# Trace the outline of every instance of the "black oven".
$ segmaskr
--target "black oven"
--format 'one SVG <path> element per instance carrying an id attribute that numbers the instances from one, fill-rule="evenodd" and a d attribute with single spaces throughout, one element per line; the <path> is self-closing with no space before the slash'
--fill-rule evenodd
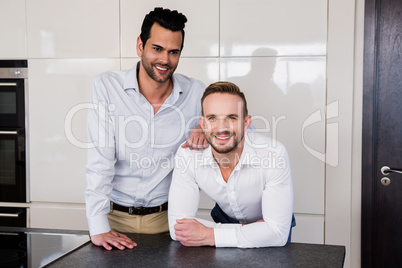
<path id="1" fill-rule="evenodd" d="M 25 126 L 24 87 L 24 79 L 0 79 L 0 128 L 9 127 L 19 127 L 24 128 Z"/>
<path id="2" fill-rule="evenodd" d="M 27 189 L 26 150 L 26 135 L 27 125 L 26 120 L 27 116 L 26 111 L 26 97 L 28 76 L 26 60 L 0 60 L 0 226 L 8 225 L 17 226 L 26 226 L 26 205 L 22 203 L 28 202 Z M 9 206 L 5 207 L 3 203 L 16 203 Z"/>
<path id="3" fill-rule="evenodd" d="M 9 129 L 2 128 L 0 131 L 0 202 L 26 202 L 26 165 L 25 142 L 25 132 L 23 128 Z"/>

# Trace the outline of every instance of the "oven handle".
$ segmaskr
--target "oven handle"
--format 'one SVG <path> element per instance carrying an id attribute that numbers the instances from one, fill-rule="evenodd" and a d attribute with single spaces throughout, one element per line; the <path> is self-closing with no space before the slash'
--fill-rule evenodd
<path id="1" fill-rule="evenodd" d="M 18 218 L 20 213 L 20 212 L 16 213 L 0 213 L 0 217 L 14 218 Z"/>
<path id="2" fill-rule="evenodd" d="M 18 135 L 18 131 L 0 131 L 0 136 L 2 134 L 6 135 L 10 135 L 10 134 L 14 135 Z"/>
<path id="3" fill-rule="evenodd" d="M 0 82 L 0 86 L 17 86 L 17 83 L 13 82 L 15 83 L 11 82 L 7 83 L 3 82 L 1 84 Z"/>

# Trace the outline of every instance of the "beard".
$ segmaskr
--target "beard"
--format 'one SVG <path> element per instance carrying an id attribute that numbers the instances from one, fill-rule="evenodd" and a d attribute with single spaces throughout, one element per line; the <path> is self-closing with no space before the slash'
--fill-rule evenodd
<path id="1" fill-rule="evenodd" d="M 206 134 L 206 138 L 208 142 L 211 146 L 216 152 L 221 154 L 225 154 L 229 153 L 235 149 L 242 140 L 244 136 L 244 134 L 242 131 L 241 135 L 242 136 L 238 139 L 236 134 L 233 132 L 225 131 L 223 132 L 215 132 L 208 136 Z M 229 135 L 234 138 L 234 141 L 230 144 L 228 146 L 226 145 L 228 144 L 224 145 L 228 147 L 219 148 L 220 145 L 214 144 L 213 141 L 214 137 L 219 134 L 222 134 Z"/>
<path id="2" fill-rule="evenodd" d="M 149 63 L 144 57 L 141 60 L 143 66 L 145 70 L 149 77 L 151 77 L 154 81 L 162 83 L 167 81 L 170 80 L 177 66 L 173 67 L 166 64 L 167 65 L 163 65 L 159 64 L 158 65 L 165 68 L 168 68 L 168 72 L 165 75 L 159 76 L 158 75 L 154 69 L 154 67 L 158 64 Z"/>

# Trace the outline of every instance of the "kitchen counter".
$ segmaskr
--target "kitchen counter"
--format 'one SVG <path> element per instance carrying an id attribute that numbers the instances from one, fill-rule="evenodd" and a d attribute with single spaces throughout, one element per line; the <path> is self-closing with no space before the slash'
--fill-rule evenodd
<path id="1" fill-rule="evenodd" d="M 169 235 L 165 234 L 160 235 L 128 234 L 138 245 L 136 248 L 129 250 L 116 250 L 108 251 L 100 247 L 95 246 L 89 242 L 71 253 L 51 263 L 48 267 L 163 267 L 276 267 L 310 267 L 343 267 L 345 252 L 345 246 L 340 246 L 322 245 L 295 243 L 288 243 L 285 247 L 248 249 L 228 248 L 202 247 L 185 247 L 176 241 L 172 241 Z"/>
<path id="2" fill-rule="evenodd" d="M 311 268 L 316 267 L 343 267 L 345 252 L 345 246 L 322 245 L 295 243 L 289 243 L 283 247 L 249 249 L 227 248 L 203 247 L 184 247 L 178 242 L 172 240 L 168 234 L 155 235 L 135 234 L 126 234 L 131 238 L 139 245 L 135 248 L 130 250 L 128 249 L 122 251 L 115 249 L 108 251 L 101 247 L 94 246 L 91 242 L 87 242 L 73 251 L 51 263 L 47 267 L 72 267 L 76 268 L 83 267 L 234 267 L 307 267 Z M 0 232 L 56 233 L 65 234 L 88 235 L 88 231 L 60 230 L 33 228 L 0 227 Z"/>

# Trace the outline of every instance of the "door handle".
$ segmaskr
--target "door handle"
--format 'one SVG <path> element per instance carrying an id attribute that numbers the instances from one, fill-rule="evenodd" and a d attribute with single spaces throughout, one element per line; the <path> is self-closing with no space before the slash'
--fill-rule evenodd
<path id="1" fill-rule="evenodd" d="M 18 131 L 0 131 L 0 135 L 18 135 Z"/>
<path id="2" fill-rule="evenodd" d="M 0 82 L 0 86 L 17 86 L 17 83 L 13 82 L 9 82 L 9 83 L 2 82 L 1 84 Z"/>
<path id="3" fill-rule="evenodd" d="M 20 213 L 20 212 L 16 213 L 0 213 L 0 217 L 16 218 L 18 218 Z"/>
<path id="4" fill-rule="evenodd" d="M 387 166 L 383 166 L 381 169 L 381 173 L 384 175 L 388 175 L 390 173 L 397 173 L 402 174 L 402 170 L 401 169 L 397 169 L 391 168 Z"/>

